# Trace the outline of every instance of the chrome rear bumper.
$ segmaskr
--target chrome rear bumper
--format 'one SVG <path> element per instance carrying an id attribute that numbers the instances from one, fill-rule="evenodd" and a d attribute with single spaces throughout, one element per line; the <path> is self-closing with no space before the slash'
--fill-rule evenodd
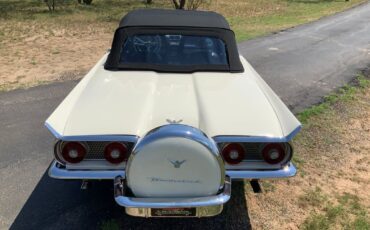
<path id="1" fill-rule="evenodd" d="M 114 180 L 118 176 L 125 178 L 125 170 L 69 170 L 55 161 L 51 165 L 49 169 L 49 176 L 56 179 L 71 179 L 94 180 Z M 292 163 L 290 163 L 283 168 L 278 170 L 226 170 L 226 175 L 233 179 L 274 179 L 290 177 L 294 176 L 296 173 L 296 169 Z"/>
<path id="2" fill-rule="evenodd" d="M 125 195 L 124 183 L 124 179 L 121 177 L 116 177 L 114 184 L 114 193 L 116 202 L 121 206 L 127 207 L 144 208 L 174 208 L 197 207 L 210 206 L 221 205 L 225 203 L 230 199 L 231 193 L 231 181 L 229 177 L 225 177 L 225 185 L 223 190 L 220 194 L 212 196 L 207 197 L 175 198 L 143 198 L 129 197 Z"/>
<path id="3" fill-rule="evenodd" d="M 259 171 L 227 170 L 226 174 L 224 187 L 222 192 L 216 195 L 207 197 L 163 198 L 140 198 L 127 196 L 125 188 L 125 170 L 70 170 L 59 164 L 58 162 L 54 161 L 51 165 L 49 171 L 49 176 L 58 179 L 70 179 L 93 180 L 101 180 L 103 179 L 114 180 L 114 193 L 115 201 L 121 206 L 125 207 L 126 213 L 133 216 L 146 217 L 187 217 L 186 214 L 182 215 L 172 216 L 167 215 L 159 216 L 155 213 L 160 209 L 168 210 L 169 213 L 174 211 L 170 209 L 178 209 L 186 213 L 187 209 L 195 210 L 195 214 L 191 213 L 191 217 L 201 217 L 214 216 L 220 214 L 223 209 L 223 204 L 229 200 L 231 195 L 231 180 L 246 179 L 269 179 L 290 177 L 296 175 L 296 169 L 292 163 L 290 163 L 280 170 L 272 170 L 268 171 L 264 170 Z"/>
<path id="4" fill-rule="evenodd" d="M 142 198 L 132 197 L 126 196 L 126 193 L 124 183 L 124 179 L 119 176 L 114 179 L 114 194 L 116 203 L 126 208 L 126 213 L 133 216 L 148 217 L 152 217 L 155 212 L 154 209 L 165 209 L 170 210 L 181 208 L 195 208 L 195 214 L 190 217 L 200 217 L 213 216 L 217 215 L 221 213 L 223 209 L 223 204 L 227 202 L 230 198 L 231 194 L 231 179 L 228 177 L 225 178 L 225 182 L 224 187 L 222 192 L 218 194 L 213 196 L 203 197 L 195 197 L 173 198 Z M 165 215 L 161 216 L 155 215 L 157 217 L 176 217 Z M 177 217 L 187 217 L 186 215 L 176 216 Z"/>

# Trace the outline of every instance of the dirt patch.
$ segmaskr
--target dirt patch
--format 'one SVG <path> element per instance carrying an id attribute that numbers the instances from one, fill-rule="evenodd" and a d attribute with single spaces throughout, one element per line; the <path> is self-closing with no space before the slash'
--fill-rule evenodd
<path id="1" fill-rule="evenodd" d="M 18 29 L 25 32 L 17 38 L 11 41 L 6 39 L 2 41 L 3 45 L 0 51 L 0 66 L 2 66 L 0 77 L 0 85 L 13 85 L 29 83 L 34 83 L 59 79 L 63 76 L 71 76 L 71 73 L 84 73 L 92 67 L 110 46 L 112 34 L 105 31 L 104 29 L 96 28 L 92 25 L 83 29 L 75 30 L 72 29 L 66 30 L 62 28 L 54 28 L 46 32 L 44 27 L 52 27 L 46 24 L 42 25 L 16 25 L 16 22 L 8 22 L 8 24 L 0 24 L 0 30 L 7 34 L 12 32 L 12 27 L 26 27 Z M 15 37 L 10 35 L 8 37 Z M 72 74 L 77 77 L 76 74 Z"/>
<path id="2" fill-rule="evenodd" d="M 368 86 L 355 92 L 349 92 L 327 109 L 309 118 L 299 136 L 294 140 L 295 154 L 294 161 L 298 168 L 298 176 L 287 180 L 265 181 L 262 184 L 265 190 L 264 194 L 255 194 L 251 192 L 250 186 L 246 185 L 247 194 L 246 195 L 251 222 L 254 229 L 349 229 L 369 229 L 370 225 L 368 221 L 370 210 L 370 167 L 370 89 Z"/>

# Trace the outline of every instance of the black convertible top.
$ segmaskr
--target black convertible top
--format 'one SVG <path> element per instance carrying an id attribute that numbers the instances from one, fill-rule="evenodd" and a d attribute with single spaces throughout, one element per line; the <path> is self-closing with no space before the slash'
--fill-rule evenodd
<path id="1" fill-rule="evenodd" d="M 195 27 L 214 28 L 231 29 L 228 23 L 223 16 L 215 12 L 182 10 L 151 9 L 140 9 L 129 12 L 126 16 L 124 16 L 121 20 L 119 27 L 146 26 L 168 26 Z"/>
<path id="2" fill-rule="evenodd" d="M 225 18 L 221 15 L 214 12 L 182 10 L 146 9 L 139 9 L 130 12 L 123 17 L 115 33 L 110 53 L 104 66 L 106 70 L 118 71 L 121 70 L 145 70 L 161 72 L 177 72 L 184 73 L 202 71 L 229 72 L 243 72 L 244 70 L 240 60 L 234 34 Z M 227 65 L 211 65 L 197 64 L 185 66 L 177 65 L 160 65 L 141 63 L 121 63 L 120 61 L 123 45 L 128 37 L 140 34 L 169 34 L 178 35 L 205 36 L 218 38 L 222 40 L 225 44 L 227 56 Z"/>

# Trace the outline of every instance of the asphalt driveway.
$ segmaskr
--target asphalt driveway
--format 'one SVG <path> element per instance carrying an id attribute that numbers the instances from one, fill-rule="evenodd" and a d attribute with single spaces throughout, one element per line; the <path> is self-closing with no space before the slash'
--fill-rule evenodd
<path id="1" fill-rule="evenodd" d="M 322 97 L 337 88 L 349 82 L 358 71 L 364 69 L 370 62 L 370 3 L 367 3 L 338 14 L 324 18 L 315 22 L 279 32 L 273 35 L 252 40 L 239 44 L 239 50 L 243 56 L 245 56 L 263 78 L 292 110 L 296 112 L 320 101 Z"/>
<path id="2" fill-rule="evenodd" d="M 212 227 L 216 229 L 250 229 L 246 203 L 244 199 L 244 189 L 241 183 L 233 185 L 233 198 L 223 214 L 214 218 L 200 219 L 148 219 L 134 218 L 126 216 L 123 210 L 114 203 L 111 182 L 96 182 L 89 191 L 80 191 L 78 182 L 52 180 L 45 174 L 52 157 L 52 148 L 53 138 L 43 126 L 44 121 L 50 113 L 62 100 L 77 82 L 68 81 L 22 90 L 0 93 L 0 229 L 77 229 L 95 229 L 102 221 L 118 219 L 125 229 L 183 229 L 187 228 L 200 229 Z M 239 44 L 240 51 L 251 63 L 276 92 L 294 111 L 298 111 L 319 101 L 327 93 L 351 80 L 356 73 L 370 63 L 370 4 L 368 3 L 342 13 L 272 35 L 252 40 Z"/>

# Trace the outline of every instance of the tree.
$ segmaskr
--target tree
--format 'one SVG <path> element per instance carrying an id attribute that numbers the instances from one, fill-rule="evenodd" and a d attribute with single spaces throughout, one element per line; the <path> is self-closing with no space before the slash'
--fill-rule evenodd
<path id="1" fill-rule="evenodd" d="M 92 2 L 92 0 L 77 0 L 79 4 L 85 3 L 83 4 L 90 5 Z"/>
<path id="2" fill-rule="evenodd" d="M 175 9 L 184 9 L 186 8 L 188 10 L 195 10 L 201 6 L 203 4 L 209 1 L 205 0 L 172 0 L 173 6 L 174 4 Z"/>
<path id="3" fill-rule="evenodd" d="M 172 0 L 172 1 L 174 5 L 175 9 L 184 9 L 185 4 L 186 0 Z"/>
<path id="4" fill-rule="evenodd" d="M 87 4 L 85 5 L 90 5 L 91 4 L 93 0 L 83 0 L 83 3 Z"/>
<path id="5" fill-rule="evenodd" d="M 44 1 L 48 8 L 50 12 L 53 12 L 55 9 L 55 0 L 44 0 Z"/>

